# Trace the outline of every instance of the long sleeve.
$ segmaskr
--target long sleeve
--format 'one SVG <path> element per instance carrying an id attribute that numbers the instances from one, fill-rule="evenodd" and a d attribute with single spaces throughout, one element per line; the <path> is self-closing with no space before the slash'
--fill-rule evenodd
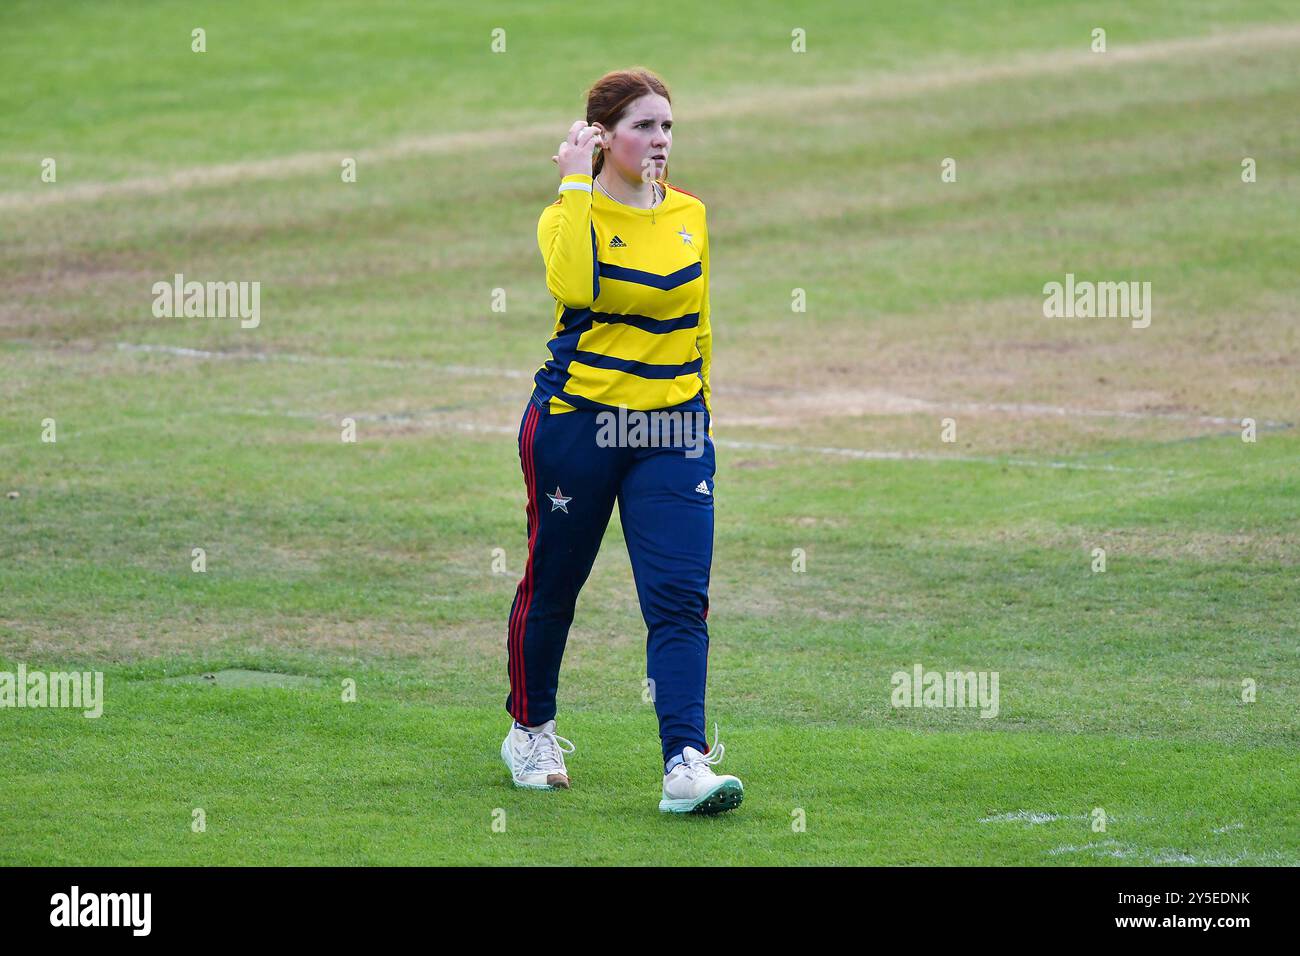
<path id="1" fill-rule="evenodd" d="M 700 311 L 696 344 L 701 357 L 701 366 L 700 373 L 703 385 L 702 390 L 704 404 L 710 418 L 709 437 L 713 438 L 710 376 L 712 343 L 709 295 L 709 244 L 706 224 L 703 243 L 701 249 L 701 262 L 703 295 Z"/>
<path id="2" fill-rule="evenodd" d="M 588 189 L 566 189 L 561 192 L 559 200 L 544 209 L 538 224 L 538 243 L 545 264 L 547 288 L 560 303 L 571 308 L 586 308 L 591 306 L 598 294 L 599 285 L 595 267 L 595 240 L 591 220 L 592 198 L 590 191 L 593 177 L 582 174 L 564 176 L 560 184 L 583 183 Z"/>

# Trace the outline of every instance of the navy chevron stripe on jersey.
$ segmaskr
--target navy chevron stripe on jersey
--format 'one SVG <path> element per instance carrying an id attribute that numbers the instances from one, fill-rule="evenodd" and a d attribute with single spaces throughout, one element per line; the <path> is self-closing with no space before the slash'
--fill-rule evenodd
<path id="1" fill-rule="evenodd" d="M 570 310 L 573 314 L 569 323 L 547 343 L 552 355 L 552 360 L 543 367 L 543 372 L 553 364 L 559 367 L 567 368 L 569 362 L 574 358 L 580 336 L 591 328 L 594 314 L 589 310 Z"/>
<path id="2" fill-rule="evenodd" d="M 577 351 L 573 357 L 584 364 L 596 368 L 626 372 L 643 378 L 656 379 L 668 379 L 698 372 L 700 367 L 700 358 L 688 363 L 676 365 L 651 364 L 617 358 L 593 352 Z"/>
<path id="3" fill-rule="evenodd" d="M 668 275 L 662 275 L 642 270 L 621 267 L 601 262 L 599 272 L 602 277 L 640 284 L 663 290 L 670 290 L 700 277 L 702 270 L 698 262 Z"/>
<path id="4" fill-rule="evenodd" d="M 629 314 L 625 315 L 602 312 L 594 312 L 589 309 L 570 309 L 566 307 L 560 317 L 560 324 L 565 332 L 590 316 L 594 321 L 610 324 L 626 324 L 653 334 L 665 334 L 689 328 L 698 328 L 700 314 L 696 312 L 671 318 L 660 319 L 649 316 Z"/>
<path id="5" fill-rule="evenodd" d="M 625 324 L 653 334 L 666 334 L 684 329 L 697 328 L 700 314 L 696 312 L 670 319 L 657 319 L 652 317 L 639 315 L 622 315 L 607 313 L 592 313 L 595 321 L 610 324 Z"/>
<path id="6" fill-rule="evenodd" d="M 574 308 L 564 307 L 559 315 L 556 334 L 561 334 L 570 328 L 576 327 L 596 314 L 589 308 Z"/>

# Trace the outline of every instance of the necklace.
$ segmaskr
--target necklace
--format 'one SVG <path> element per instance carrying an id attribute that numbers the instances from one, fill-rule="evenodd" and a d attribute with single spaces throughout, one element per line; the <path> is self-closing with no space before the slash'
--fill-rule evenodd
<path id="1" fill-rule="evenodd" d="M 648 207 L 652 214 L 652 225 L 654 221 L 654 210 L 663 200 L 657 183 L 652 183 L 652 191 L 655 198 L 651 207 Z M 636 207 L 617 199 L 611 195 L 598 178 L 595 180 L 597 185 L 606 196 L 617 203 L 634 208 L 645 208 L 643 207 Z"/>

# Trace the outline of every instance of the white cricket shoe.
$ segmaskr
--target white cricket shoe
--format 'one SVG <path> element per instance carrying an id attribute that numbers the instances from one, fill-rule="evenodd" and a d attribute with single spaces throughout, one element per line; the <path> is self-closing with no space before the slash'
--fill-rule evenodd
<path id="1" fill-rule="evenodd" d="M 576 748 L 572 742 L 555 734 L 556 722 L 552 719 L 541 726 L 537 733 L 518 728 L 512 720 L 511 729 L 501 747 L 501 757 L 511 772 L 514 784 L 519 787 L 538 789 L 568 789 L 570 785 L 563 754 L 575 752 Z"/>
<path id="2" fill-rule="evenodd" d="M 714 774 L 713 767 L 724 757 L 725 747 L 717 742 L 717 730 L 715 724 L 715 740 L 708 757 L 691 747 L 683 749 L 683 761 L 664 777 L 662 796 L 659 806 L 660 812 L 715 814 L 730 810 L 740 805 L 743 799 L 743 785 L 736 776 Z"/>

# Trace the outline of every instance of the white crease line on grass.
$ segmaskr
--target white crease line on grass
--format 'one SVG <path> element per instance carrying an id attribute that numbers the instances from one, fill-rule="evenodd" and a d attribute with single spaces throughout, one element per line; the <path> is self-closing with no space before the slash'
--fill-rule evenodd
<path id="1" fill-rule="evenodd" d="M 1239 31 L 1128 44 L 1116 44 L 1104 55 L 1072 49 L 1029 53 L 1008 62 L 860 77 L 852 80 L 798 89 L 777 89 L 718 97 L 692 106 L 691 117 L 704 121 L 750 114 L 768 115 L 775 109 L 802 110 L 843 100 L 882 101 L 989 82 L 1112 68 L 1116 65 L 1149 62 L 1227 49 L 1281 47 L 1300 43 L 1300 26 L 1271 24 Z M 0 193 L 0 209 L 21 209 L 105 198 L 159 195 L 195 188 L 311 174 L 337 167 L 340 152 L 317 151 L 202 166 L 120 181 L 47 186 L 32 191 Z M 497 149 L 515 144 L 522 137 L 549 137 L 557 128 L 552 120 L 532 122 L 522 117 L 515 121 L 494 123 L 494 128 L 405 137 L 371 149 L 351 150 L 361 164 L 436 154 L 459 154 L 478 149 Z"/>
<path id="2" fill-rule="evenodd" d="M 934 410 L 965 409 L 976 411 L 998 411 L 1019 414 L 1071 417 L 1098 417 L 1140 420 L 1174 420 L 1208 424 L 1241 426 L 1241 418 L 1234 418 L 1176 412 L 1151 412 L 1081 408 L 1030 403 L 987 403 L 956 401 L 946 402 L 917 399 L 921 403 Z M 1267 420 L 1255 423 L 1261 428 L 1291 428 L 1291 423 Z"/>
<path id="3" fill-rule="evenodd" d="M 820 446 L 805 446 L 762 442 L 722 439 L 714 444 L 742 450 L 764 450 L 795 453 L 815 453 L 870 460 L 915 460 L 931 462 L 955 462 L 990 464 L 995 465 L 1112 472 L 1149 473 L 1186 478 L 1187 473 L 1166 469 L 1131 467 L 1063 461 L 1041 461 L 1028 459 L 954 455 L 909 451 L 878 451 Z"/>
<path id="4" fill-rule="evenodd" d="M 455 374 L 517 379 L 532 378 L 534 374 L 515 369 L 441 364 L 419 360 L 334 356 L 269 352 L 224 352 L 158 344 L 142 344 L 118 342 L 119 351 L 153 353 L 200 359 L 266 361 L 282 361 L 300 364 L 356 365 L 385 368 L 418 368 Z M 1090 409 L 1030 403 L 986 403 L 955 401 L 939 401 L 898 396 L 900 400 L 913 406 L 940 411 L 961 409 L 1022 414 L 1038 414 L 1065 417 L 1094 417 L 1130 419 L 1148 421 L 1173 420 L 1208 424 L 1240 426 L 1240 419 L 1175 412 L 1142 412 L 1122 410 Z M 1292 428 L 1292 423 L 1265 420 L 1257 423 L 1257 428 Z M 751 393 L 756 389 L 720 385 L 716 389 L 721 393 L 742 392 Z"/>
<path id="5" fill-rule="evenodd" d="M 1005 458 L 945 455 L 906 451 L 878 451 L 817 446 L 807 446 L 721 439 L 713 441 L 716 446 L 744 450 L 766 450 L 800 454 L 823 454 L 867 460 L 879 460 L 980 463 L 985 464 L 1117 472 L 1148 472 L 1177 477 L 1191 477 L 1184 472 L 1157 469 L 1129 468 L 1120 466 Z M 421 426 L 436 430 L 443 429 L 495 434 L 517 434 L 518 426 L 482 424 L 438 418 L 436 414 L 372 413 L 329 413 L 287 410 L 240 408 L 213 409 L 224 413 L 334 421 L 344 416 L 359 421 L 372 421 Z"/>
<path id="6" fill-rule="evenodd" d="M 1092 843 L 1057 846 L 1048 851 L 1048 856 L 1059 856 L 1076 853 L 1109 858 L 1134 860 L 1147 865 L 1165 865 L 1173 863 L 1194 864 L 1204 866 L 1272 865 L 1295 866 L 1297 862 L 1277 850 L 1245 851 L 1229 856 L 1194 857 L 1181 850 L 1169 848 L 1142 848 L 1110 839 Z"/>
<path id="7" fill-rule="evenodd" d="M 419 360 L 332 356 L 269 352 L 223 352 L 165 345 L 125 343 L 120 342 L 116 344 L 119 351 L 152 353 L 207 360 L 241 360 L 266 362 L 275 361 L 300 364 L 354 365 L 358 366 L 402 369 L 415 368 L 462 375 L 496 376 L 508 378 L 532 378 L 531 374 L 520 370 L 443 364 Z"/>
<path id="8" fill-rule="evenodd" d="M 250 415 L 264 417 L 282 417 L 298 419 L 324 421 L 337 421 L 345 417 L 360 422 L 364 421 L 420 425 L 435 430 L 442 429 L 497 434 L 518 434 L 518 426 L 492 425 L 448 420 L 429 413 L 419 415 L 398 413 L 329 413 L 288 410 L 226 407 L 213 409 L 214 412 L 235 415 Z"/>
<path id="9" fill-rule="evenodd" d="M 1112 838 L 1094 843 L 1060 846 L 1049 850 L 1049 855 L 1056 856 L 1072 853 L 1083 853 L 1121 859 L 1137 859 L 1152 865 L 1157 865 L 1174 863 L 1197 864 L 1203 862 L 1179 850 L 1151 850 L 1120 843 Z"/>
<path id="10" fill-rule="evenodd" d="M 1292 461 L 1300 460 L 1300 455 L 1283 459 L 1268 459 L 1246 462 L 1234 467 L 1231 472 L 1172 473 L 1126 486 L 1122 491 L 1123 498 L 1131 502 L 1137 495 L 1148 493 L 1161 494 L 1178 479 L 1194 480 L 1180 490 L 1184 495 L 1199 491 L 1207 480 L 1236 477 L 1245 470 L 1264 465 L 1284 465 Z M 999 507 L 998 511 L 1006 512 L 1083 499 L 1099 495 L 1116 493 L 1115 488 L 1102 488 L 1065 494 L 1055 492 L 1045 498 L 1033 498 L 1016 501 Z"/>
<path id="11" fill-rule="evenodd" d="M 1082 815 L 1066 816 L 1050 813 L 1042 813 L 1021 810 L 1013 812 L 999 814 L 981 819 L 977 822 L 984 823 L 1023 822 L 1032 825 L 1059 821 L 1065 819 L 1087 819 Z"/>

